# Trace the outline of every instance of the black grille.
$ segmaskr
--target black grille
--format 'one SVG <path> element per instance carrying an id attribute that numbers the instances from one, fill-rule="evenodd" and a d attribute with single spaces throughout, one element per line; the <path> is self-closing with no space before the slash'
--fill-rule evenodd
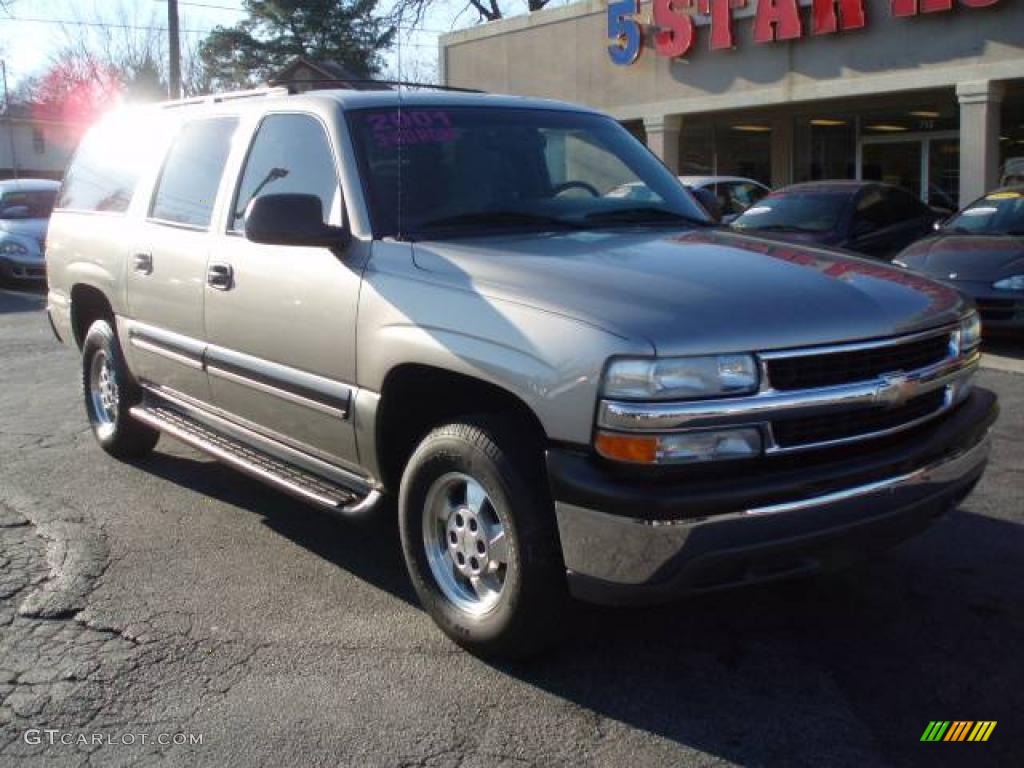
<path id="1" fill-rule="evenodd" d="M 944 388 L 916 398 L 895 409 L 875 407 L 850 411 L 843 413 L 792 419 L 774 422 L 772 426 L 776 444 L 783 448 L 800 446 L 860 436 L 895 428 L 927 416 L 937 411 L 943 406 L 945 399 Z"/>
<path id="2" fill-rule="evenodd" d="M 767 370 L 770 383 L 777 390 L 796 390 L 837 385 L 874 379 L 881 374 L 916 370 L 939 362 L 949 355 L 949 334 L 941 335 L 903 344 L 850 351 L 768 360 Z"/>

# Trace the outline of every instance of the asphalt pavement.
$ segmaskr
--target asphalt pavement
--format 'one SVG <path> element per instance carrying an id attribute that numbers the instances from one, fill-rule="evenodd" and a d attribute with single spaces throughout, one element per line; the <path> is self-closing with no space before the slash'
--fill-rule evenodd
<path id="1" fill-rule="evenodd" d="M 564 648 L 527 664 L 485 664 L 449 643 L 416 604 L 390 520 L 359 526 L 330 518 L 163 438 L 152 458 L 133 466 L 111 460 L 94 445 L 80 401 L 77 354 L 53 340 L 38 295 L 0 290 L 0 764 L 14 766 L 516 766 L 789 766 L 1020 765 L 1024 756 L 1024 578 L 1024 376 L 1009 370 L 984 370 L 979 381 L 1003 398 L 990 470 L 972 498 L 917 539 L 843 574 L 710 596 L 655 608 L 617 610 L 576 606 L 564 617 L 571 630 Z M 934 720 L 997 721 L 987 743 L 920 743 L 926 725 Z"/>

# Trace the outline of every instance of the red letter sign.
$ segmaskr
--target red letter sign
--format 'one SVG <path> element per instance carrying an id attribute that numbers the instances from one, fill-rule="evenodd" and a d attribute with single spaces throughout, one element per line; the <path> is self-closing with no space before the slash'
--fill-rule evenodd
<path id="1" fill-rule="evenodd" d="M 695 31 L 694 19 L 676 8 L 677 4 L 684 9 L 691 7 L 692 0 L 653 0 L 653 17 L 654 25 L 660 29 L 655 35 L 655 45 L 658 55 L 673 58 L 684 56 L 690 49 L 693 43 Z"/>
<path id="2" fill-rule="evenodd" d="M 891 0 L 892 15 L 896 17 L 904 17 L 917 15 L 919 13 L 928 13 L 946 11 L 951 10 L 953 6 L 953 0 Z"/>
<path id="3" fill-rule="evenodd" d="M 754 40 L 760 43 L 799 38 L 802 34 L 802 25 L 798 7 L 797 0 L 759 0 L 754 25 Z"/>
<path id="4" fill-rule="evenodd" d="M 817 35 L 835 33 L 841 30 L 858 29 L 865 27 L 865 16 L 863 0 L 813 0 L 812 13 L 812 20 L 813 34 Z"/>
<path id="5" fill-rule="evenodd" d="M 711 39 L 710 46 L 712 50 L 723 49 L 729 49 L 733 47 L 732 20 L 731 8 L 741 8 L 746 6 L 746 0 L 698 0 L 698 8 L 700 13 L 711 16 Z"/>

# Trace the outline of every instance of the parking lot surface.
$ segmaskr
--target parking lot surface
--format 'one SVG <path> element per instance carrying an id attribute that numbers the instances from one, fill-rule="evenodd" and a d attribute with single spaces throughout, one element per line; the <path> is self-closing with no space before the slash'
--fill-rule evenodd
<path id="1" fill-rule="evenodd" d="M 1024 578 L 1024 376 L 1008 370 L 985 369 L 979 380 L 1003 398 L 990 470 L 974 496 L 922 536 L 861 567 L 833 576 L 716 595 L 656 608 L 621 610 L 574 606 L 566 646 L 529 664 L 495 665 L 479 661 L 450 644 L 419 609 L 405 574 L 394 528 L 388 521 L 358 526 L 329 518 L 164 438 L 151 458 L 137 466 L 115 462 L 95 447 L 80 403 L 77 356 L 50 335 L 39 294 L 0 290 L 0 762 L 15 766 L 143 765 L 266 766 L 605 766 L 812 765 L 817 766 L 1020 765 L 1024 749 Z M 933 719 L 998 721 L 987 744 L 920 743 L 923 731 Z"/>

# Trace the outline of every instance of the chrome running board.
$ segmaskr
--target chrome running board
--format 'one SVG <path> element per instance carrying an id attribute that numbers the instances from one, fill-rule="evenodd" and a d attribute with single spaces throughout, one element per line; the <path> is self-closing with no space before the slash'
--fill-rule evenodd
<path id="1" fill-rule="evenodd" d="M 357 517 L 371 510 L 380 498 L 380 492 L 374 488 L 360 492 L 286 462 L 224 433 L 216 431 L 171 405 L 158 402 L 150 402 L 130 409 L 132 417 L 244 473 L 305 501 L 313 503 L 345 517 Z"/>

